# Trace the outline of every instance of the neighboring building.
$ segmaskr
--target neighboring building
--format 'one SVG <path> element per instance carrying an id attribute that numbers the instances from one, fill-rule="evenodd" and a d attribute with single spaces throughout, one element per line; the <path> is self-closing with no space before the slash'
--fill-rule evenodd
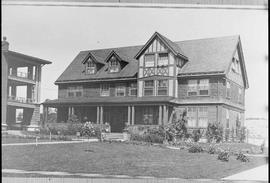
<path id="1" fill-rule="evenodd" d="M 4 36 L 2 43 L 2 60 L 1 58 L 2 74 L 2 130 L 9 129 L 21 129 L 25 127 L 28 130 L 34 130 L 37 128 L 40 121 L 40 101 L 41 71 L 41 67 L 46 64 L 51 64 L 51 62 L 9 50 L 9 44 Z M 25 85 L 26 91 L 26 97 L 17 97 L 17 87 Z M 19 114 L 20 121 L 16 119 L 16 111 L 20 109 L 23 112 Z M 25 71 L 23 72 L 19 70 L 23 68 Z"/>
<path id="2" fill-rule="evenodd" d="M 244 119 L 245 91 L 248 87 L 247 75 L 239 36 L 233 36 L 175 42 L 155 32 L 145 45 L 106 49 L 81 51 L 72 62 L 55 82 L 58 87 L 58 99 L 44 102 L 45 115 L 49 106 L 57 109 L 57 122 L 65 122 L 71 114 L 77 115 L 81 121 L 86 116 L 91 122 L 101 123 L 110 122 L 112 132 L 121 132 L 126 123 L 130 125 L 161 125 L 170 122 L 174 113 L 180 115 L 185 109 L 187 112 L 188 126 L 194 128 L 206 128 L 209 123 L 222 123 L 223 126 L 235 129 L 243 125 Z"/>

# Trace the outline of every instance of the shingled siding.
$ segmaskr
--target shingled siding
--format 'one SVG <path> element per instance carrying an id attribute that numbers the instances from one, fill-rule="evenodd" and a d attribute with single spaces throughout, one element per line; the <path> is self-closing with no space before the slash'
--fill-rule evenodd
<path id="1" fill-rule="evenodd" d="M 245 91 L 243 87 L 231 81 L 228 82 L 230 82 L 231 92 L 231 97 L 229 98 L 226 97 L 226 100 L 232 102 L 234 104 L 239 104 L 237 105 L 241 104 L 239 105 L 244 106 L 245 102 Z M 242 99 L 238 100 L 239 92 L 239 88 L 241 89 L 242 93 L 240 98 Z"/>
<path id="2" fill-rule="evenodd" d="M 90 84 L 82 85 L 76 85 L 79 86 L 83 86 L 83 97 L 101 97 L 100 94 L 100 83 L 88 83 Z M 120 82 L 109 83 L 110 87 L 110 96 L 115 96 L 115 89 L 118 83 L 119 84 L 123 84 L 125 87 L 125 96 L 129 96 L 129 89 L 130 89 L 129 85 L 130 81 L 128 82 L 124 82 L 126 83 Z M 68 86 L 66 85 L 59 85 L 58 94 L 58 98 L 68 98 Z"/>
<path id="3" fill-rule="evenodd" d="M 225 88 L 226 90 L 224 79 L 217 77 L 212 77 L 214 78 L 209 78 L 209 97 L 213 98 L 216 97 L 220 96 L 221 97 L 225 97 L 226 92 Z M 188 80 L 190 79 L 178 79 L 178 98 L 183 99 L 193 99 L 204 98 L 208 96 L 188 96 Z M 198 79 L 207 79 L 205 78 L 195 78 Z"/>

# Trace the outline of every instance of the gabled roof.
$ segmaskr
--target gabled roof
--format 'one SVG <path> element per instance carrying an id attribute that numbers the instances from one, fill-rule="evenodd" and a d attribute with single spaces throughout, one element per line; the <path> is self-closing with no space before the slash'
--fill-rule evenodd
<path id="1" fill-rule="evenodd" d="M 116 48 L 82 51 L 77 55 L 71 63 L 61 75 L 55 83 L 68 82 L 89 81 L 93 80 L 110 79 L 133 78 L 135 77 L 138 71 L 138 62 L 134 56 L 138 54 L 142 48 L 146 45 L 142 45 L 138 46 L 133 46 Z M 179 77 L 189 76 L 189 75 L 212 74 L 221 74 L 225 75 L 228 67 L 232 60 L 233 55 L 240 41 L 238 36 L 231 36 L 193 40 L 174 42 L 170 43 L 171 46 L 176 45 L 181 49 L 182 53 L 189 59 L 182 68 L 180 72 Z M 82 62 L 88 55 L 90 53 L 99 61 L 104 63 L 105 60 L 112 51 L 113 51 L 123 60 L 127 61 L 128 63 L 120 72 L 116 73 L 108 73 L 108 66 L 104 65 L 96 74 L 91 75 L 87 75 L 83 72 L 84 68 Z M 245 72 L 243 77 L 247 78 Z M 161 37 L 158 32 L 155 34 Z"/>
<path id="2" fill-rule="evenodd" d="M 98 61 L 95 57 L 95 56 L 90 53 L 89 53 L 87 57 L 86 56 L 82 63 L 83 64 L 85 64 L 89 58 L 90 57 L 95 63 L 99 63 L 104 65 L 105 64 L 102 60 L 101 62 L 102 59 L 101 59 Z"/>
<path id="3" fill-rule="evenodd" d="M 26 61 L 27 62 L 31 62 L 35 64 L 51 64 L 52 62 L 45 60 L 35 57 L 27 55 L 13 51 L 7 50 L 9 51 L 3 52 L 3 53 L 7 60 L 11 60 L 16 59 L 18 61 L 22 61 L 22 62 Z"/>
<path id="4" fill-rule="evenodd" d="M 180 45 L 178 45 L 170 40 L 164 36 L 157 32 L 155 32 L 152 36 L 147 42 L 140 50 L 135 56 L 136 59 L 138 59 L 142 53 L 146 50 L 150 43 L 157 37 L 171 50 L 174 54 L 179 56 L 186 60 L 187 60 L 187 58 L 183 51 L 182 50 L 179 46 Z"/>
<path id="5" fill-rule="evenodd" d="M 125 59 L 121 57 L 123 56 L 118 56 L 122 54 L 119 54 L 115 53 L 118 51 L 112 50 L 105 60 L 104 62 L 105 62 L 106 64 L 113 55 L 118 59 L 116 60 L 128 62 L 128 59 Z"/>

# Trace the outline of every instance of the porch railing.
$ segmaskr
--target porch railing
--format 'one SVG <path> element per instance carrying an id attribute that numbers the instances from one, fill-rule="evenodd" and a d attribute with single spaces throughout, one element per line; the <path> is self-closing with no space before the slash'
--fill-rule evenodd
<path id="1" fill-rule="evenodd" d="M 8 100 L 11 101 L 22 103 L 30 103 L 31 104 L 35 102 L 33 99 L 29 98 L 20 97 L 12 96 L 8 96 Z"/>
<path id="2" fill-rule="evenodd" d="M 34 80 L 33 76 L 26 72 L 17 71 L 16 73 L 9 73 L 10 76 L 21 78 L 32 80 Z"/>

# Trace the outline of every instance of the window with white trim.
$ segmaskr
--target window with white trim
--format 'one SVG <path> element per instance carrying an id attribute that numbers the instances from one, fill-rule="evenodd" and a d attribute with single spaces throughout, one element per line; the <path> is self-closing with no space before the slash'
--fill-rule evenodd
<path id="1" fill-rule="evenodd" d="M 90 57 L 86 63 L 86 68 L 85 73 L 88 74 L 95 74 L 96 72 L 96 65 L 91 59 Z"/>
<path id="2" fill-rule="evenodd" d="M 109 84 L 101 84 L 100 89 L 100 96 L 109 96 L 110 94 L 109 88 L 110 90 Z"/>
<path id="3" fill-rule="evenodd" d="M 146 80 L 148 81 L 144 81 L 144 96 L 153 96 L 154 94 L 154 80 Z"/>
<path id="4" fill-rule="evenodd" d="M 119 72 L 120 70 L 120 65 L 119 61 L 114 57 L 116 56 L 112 56 L 109 62 L 109 72 L 112 73 Z"/>
<path id="5" fill-rule="evenodd" d="M 145 67 L 154 67 L 155 65 L 155 55 L 153 54 L 145 54 L 144 57 Z"/>
<path id="6" fill-rule="evenodd" d="M 208 95 L 209 94 L 208 90 L 209 92 L 209 80 L 207 79 L 202 79 L 200 80 L 199 81 L 199 95 Z"/>
<path id="7" fill-rule="evenodd" d="M 160 96 L 166 96 L 168 92 L 168 80 L 157 80 L 157 95 Z"/>
<path id="8" fill-rule="evenodd" d="M 196 127 L 196 122 L 197 112 L 196 107 L 188 107 L 187 113 L 188 127 Z"/>
<path id="9" fill-rule="evenodd" d="M 133 82 L 135 83 L 130 83 L 129 91 L 129 95 L 132 96 L 137 96 L 137 82 Z"/>
<path id="10" fill-rule="evenodd" d="M 115 89 L 115 95 L 118 96 L 125 96 L 125 94 L 126 88 L 124 84 L 119 84 L 121 85 L 117 85 Z"/>
<path id="11" fill-rule="evenodd" d="M 72 86 L 67 88 L 68 96 L 69 97 L 81 97 L 83 92 L 83 87 L 81 86 Z"/>
<path id="12" fill-rule="evenodd" d="M 196 96 L 197 94 L 197 80 L 188 80 L 188 96 Z"/>
<path id="13" fill-rule="evenodd" d="M 208 107 L 199 107 L 198 110 L 198 127 L 201 127 L 206 128 L 208 125 Z"/>
<path id="14" fill-rule="evenodd" d="M 238 88 L 238 103 L 242 103 L 242 89 L 240 88 Z"/>
<path id="15" fill-rule="evenodd" d="M 158 64 L 157 62 L 158 67 L 167 66 L 168 66 L 168 61 L 169 63 L 168 57 L 168 53 L 159 53 L 158 56 Z"/>
<path id="16" fill-rule="evenodd" d="M 226 97 L 229 98 L 231 97 L 231 86 L 229 81 L 227 81 L 226 84 Z"/>

